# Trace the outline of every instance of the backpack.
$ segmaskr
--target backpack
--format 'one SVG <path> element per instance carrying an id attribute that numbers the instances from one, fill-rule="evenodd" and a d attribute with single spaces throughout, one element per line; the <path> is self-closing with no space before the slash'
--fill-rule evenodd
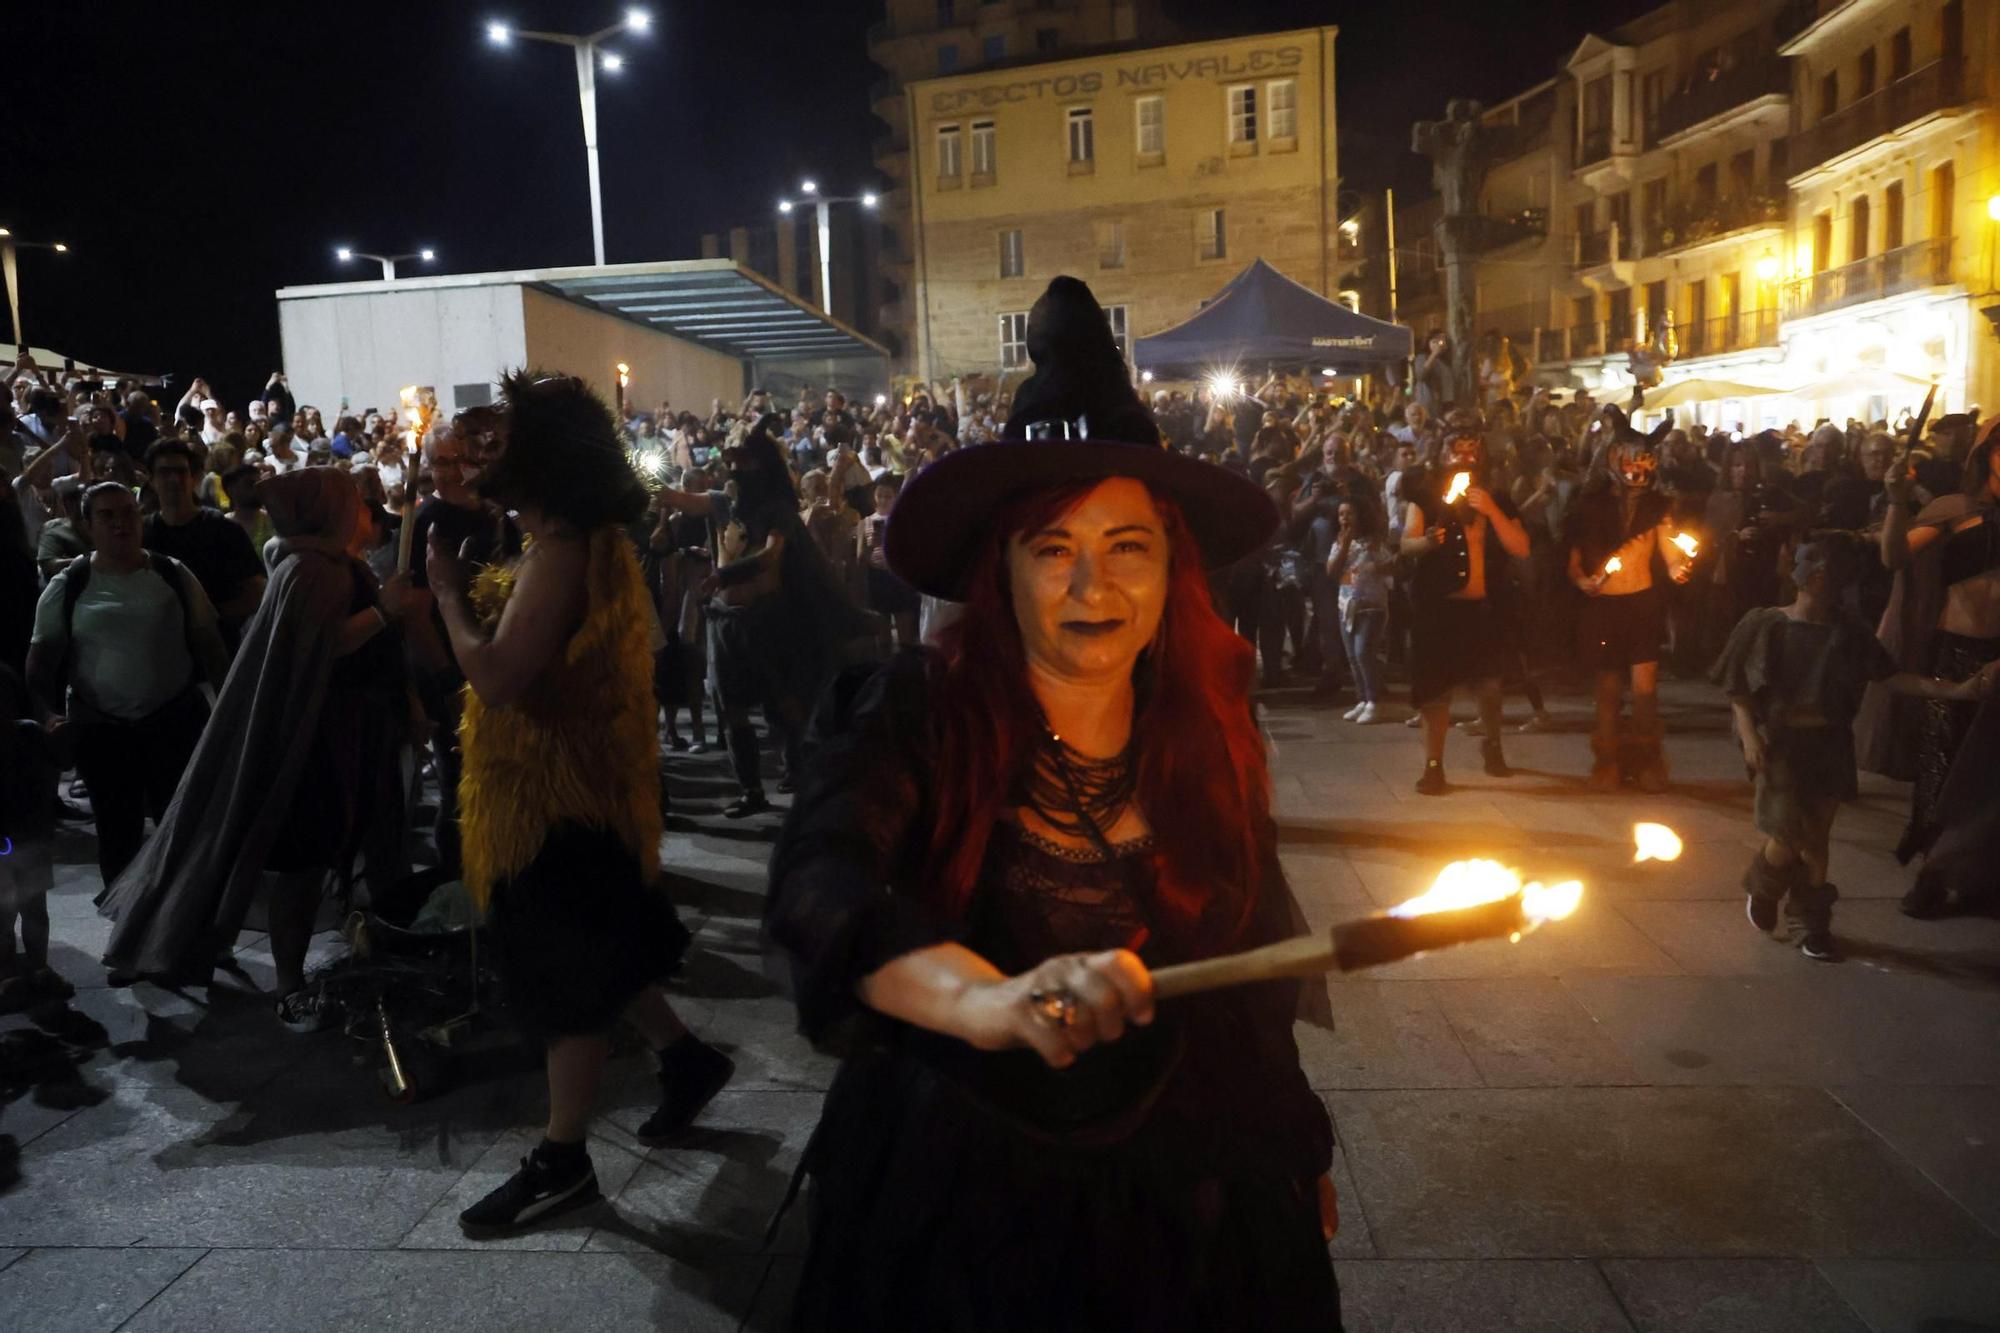
<path id="1" fill-rule="evenodd" d="M 194 635 L 194 619 L 182 566 L 170 557 L 150 550 L 146 552 L 150 568 L 174 591 L 182 613 L 183 627 L 190 659 L 197 677 L 201 671 L 202 656 Z M 65 580 L 63 607 L 64 650 L 58 679 L 67 684 L 73 650 L 73 621 L 76 608 L 87 585 L 91 570 L 91 554 L 85 553 L 74 558 L 64 570 Z"/>

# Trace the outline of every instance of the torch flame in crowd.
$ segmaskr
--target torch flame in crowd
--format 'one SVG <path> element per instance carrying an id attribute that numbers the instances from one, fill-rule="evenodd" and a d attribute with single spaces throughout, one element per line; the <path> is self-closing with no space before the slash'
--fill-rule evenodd
<path id="1" fill-rule="evenodd" d="M 1518 893 L 1529 930 L 1547 921 L 1568 918 L 1580 904 L 1584 885 L 1573 880 L 1546 887 L 1537 881 L 1524 884 L 1518 872 L 1489 858 L 1453 862 L 1442 869 L 1427 892 L 1388 909 L 1388 915 L 1406 918 L 1494 903 Z"/>
<path id="2" fill-rule="evenodd" d="M 1454 503 L 1465 495 L 1469 489 L 1471 480 L 1471 473 L 1462 471 L 1454 474 L 1444 497 L 1444 503 L 1449 504 Z"/>
<path id="3" fill-rule="evenodd" d="M 1679 859 L 1683 849 L 1683 841 L 1672 828 L 1659 823 L 1641 822 L 1632 826 L 1635 845 L 1634 863 L 1652 860 L 1671 862 Z"/>
<path id="4" fill-rule="evenodd" d="M 1690 534 L 1683 532 L 1675 535 L 1670 539 L 1671 543 L 1680 549 L 1684 555 L 1691 559 L 1696 556 L 1699 544 L 1696 538 Z"/>
<path id="5" fill-rule="evenodd" d="M 417 385 L 410 385 L 400 389 L 399 398 L 408 422 L 406 433 L 406 460 L 402 522 L 400 526 L 397 569 L 402 573 L 411 569 L 415 524 L 413 520 L 416 508 L 420 440 L 425 426 L 426 408 Z"/>
<path id="6" fill-rule="evenodd" d="M 1613 556 L 1607 562 L 1604 568 L 1604 572 L 1607 576 L 1621 571 L 1623 567 L 1622 561 L 1618 556 Z"/>

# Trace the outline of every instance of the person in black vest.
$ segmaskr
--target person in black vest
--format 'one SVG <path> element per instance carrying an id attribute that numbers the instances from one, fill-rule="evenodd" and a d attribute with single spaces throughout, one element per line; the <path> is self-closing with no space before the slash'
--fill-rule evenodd
<path id="1" fill-rule="evenodd" d="M 1512 776 L 1501 746 L 1501 679 L 1515 659 L 1513 611 L 1507 578 L 1508 558 L 1526 558 L 1531 542 L 1509 495 L 1487 489 L 1485 436 L 1476 422 L 1454 423 L 1422 486 L 1409 499 L 1400 551 L 1417 562 L 1412 599 L 1412 704 L 1422 712 L 1426 764 L 1415 789 L 1423 795 L 1441 795 L 1448 789 L 1442 764 L 1453 690 L 1467 683 L 1477 689 L 1482 723 L 1484 769 L 1492 777 Z"/>
<path id="2" fill-rule="evenodd" d="M 198 688 L 203 681 L 219 687 L 229 661 L 210 602 L 194 574 L 181 562 L 143 549 L 138 505 L 130 490 L 118 483 L 98 483 L 85 492 L 83 512 L 95 553 L 78 559 L 49 582 L 39 602 L 27 662 L 29 684 L 49 713 L 64 716 L 80 772 L 88 785 L 98 840 L 98 860 L 105 883 L 113 881 L 142 845 L 145 817 L 162 815 L 207 719 L 208 707 Z"/>

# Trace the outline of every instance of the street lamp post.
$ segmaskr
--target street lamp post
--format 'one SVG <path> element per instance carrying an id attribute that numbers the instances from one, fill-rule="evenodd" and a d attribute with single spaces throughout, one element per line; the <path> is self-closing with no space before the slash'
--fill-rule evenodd
<path id="1" fill-rule="evenodd" d="M 813 179 L 801 181 L 800 193 L 812 199 L 815 204 L 820 276 L 820 301 L 822 311 L 831 317 L 830 206 L 837 203 L 856 203 L 869 210 L 876 209 L 880 197 L 872 191 L 853 196 L 830 196 L 822 194 Z M 797 205 L 792 199 L 781 199 L 778 205 L 779 212 L 789 215 Z"/>
<path id="2" fill-rule="evenodd" d="M 363 259 L 377 261 L 382 266 L 382 280 L 393 281 L 397 276 L 397 265 L 399 261 L 417 260 L 427 263 L 434 262 L 436 255 L 432 248 L 424 248 L 416 252 L 387 256 L 364 252 L 341 246 L 336 249 L 336 258 L 344 263 L 354 259 Z"/>
<path id="3" fill-rule="evenodd" d="M 44 249 L 66 254 L 69 248 L 64 243 L 19 240 L 8 228 L 0 227 L 0 269 L 4 269 L 4 279 L 9 305 L 14 340 L 18 347 L 25 347 L 26 341 L 20 313 L 17 261 L 17 251 L 21 248 Z"/>
<path id="4" fill-rule="evenodd" d="M 606 263 L 603 228 L 594 80 L 599 66 L 613 74 L 623 67 L 623 58 L 616 52 L 599 50 L 603 42 L 622 33 L 645 33 L 651 28 L 651 15 L 643 9 L 629 9 L 621 22 L 587 35 L 580 35 L 515 29 L 503 22 L 490 22 L 486 29 L 489 42 L 505 46 L 515 38 L 566 46 L 572 49 L 580 99 L 590 194 L 594 263 L 600 267 Z"/>

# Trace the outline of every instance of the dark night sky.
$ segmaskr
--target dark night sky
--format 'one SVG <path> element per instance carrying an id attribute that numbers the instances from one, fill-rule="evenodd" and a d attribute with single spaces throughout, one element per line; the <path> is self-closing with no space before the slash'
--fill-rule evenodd
<path id="1" fill-rule="evenodd" d="M 373 275 L 373 265 L 335 263 L 336 243 L 388 253 L 436 245 L 446 272 L 589 262 L 588 202 L 573 70 L 567 50 L 519 43 L 500 51 L 483 40 L 486 18 L 574 32 L 615 22 L 624 8 L 611 0 L 352 0 L 331 4 L 151 0 L 145 4 L 10 5 L 0 103 L 11 158 L 0 221 L 25 238 L 66 240 L 71 255 L 22 254 L 22 304 L 30 340 L 119 367 L 207 375 L 232 403 L 247 399 L 277 362 L 276 287 Z M 880 15 L 880 0 L 652 0 L 653 34 L 622 41 L 627 70 L 598 80 L 608 259 L 613 262 L 694 256 L 702 233 L 759 215 L 806 171 L 834 184 L 872 184 L 865 28 Z M 1168 0 L 1169 12 L 1199 35 L 1337 23 L 1341 170 L 1348 188 L 1422 187 L 1425 164 L 1407 154 L 1410 121 L 1439 113 L 1447 96 L 1504 97 L 1546 77 L 1583 36 L 1650 8 L 1649 0 L 1557 0 L 1537 6 L 1332 0 Z"/>

